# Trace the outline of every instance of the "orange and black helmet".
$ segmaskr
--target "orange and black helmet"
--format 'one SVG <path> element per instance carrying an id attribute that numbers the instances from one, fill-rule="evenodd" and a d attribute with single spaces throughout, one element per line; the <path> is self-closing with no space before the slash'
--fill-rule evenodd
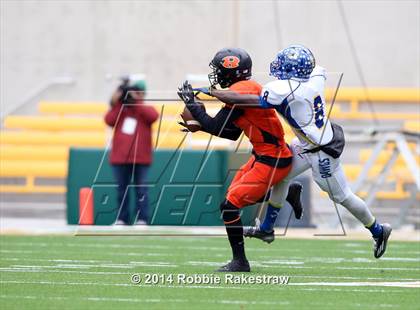
<path id="1" fill-rule="evenodd" d="M 213 71 L 208 75 L 211 86 L 216 86 L 218 83 L 222 89 L 230 86 L 235 83 L 242 80 L 247 80 L 251 78 L 252 72 L 252 62 L 251 58 L 248 53 L 244 50 L 240 48 L 224 48 L 216 53 L 209 65 Z"/>

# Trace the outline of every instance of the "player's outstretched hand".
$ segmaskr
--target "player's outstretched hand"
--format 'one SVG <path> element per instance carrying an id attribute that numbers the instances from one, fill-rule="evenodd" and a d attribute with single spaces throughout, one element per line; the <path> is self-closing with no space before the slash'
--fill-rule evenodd
<path id="1" fill-rule="evenodd" d="M 187 79 L 178 89 L 177 93 L 178 95 L 185 104 L 193 104 L 195 103 L 194 98 L 194 94 L 192 86 L 189 83 Z"/>

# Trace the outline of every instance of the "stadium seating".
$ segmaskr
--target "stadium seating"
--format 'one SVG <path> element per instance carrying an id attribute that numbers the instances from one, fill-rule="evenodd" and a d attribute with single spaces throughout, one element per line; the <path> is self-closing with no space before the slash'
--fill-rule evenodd
<path id="1" fill-rule="evenodd" d="M 41 101 L 38 105 L 38 109 L 40 113 L 45 114 L 62 115 L 77 114 L 81 115 L 86 114 L 103 115 L 107 111 L 108 107 L 106 104 L 97 102 L 51 102 Z"/>
<path id="2" fill-rule="evenodd" d="M 369 111 L 363 111 L 362 106 L 365 103 L 380 104 L 393 104 L 397 103 L 418 104 L 420 101 L 420 89 L 392 88 L 394 89 L 382 88 L 372 88 L 368 89 L 358 88 L 340 88 L 337 93 L 335 100 L 336 103 L 333 109 L 333 117 L 337 119 L 362 120 L 372 120 L 372 113 Z M 378 119 L 385 120 L 418 120 L 418 113 L 402 112 L 391 111 L 393 112 L 382 111 L 379 109 L 375 109 L 375 114 Z M 326 96 L 327 106 L 331 103 L 336 91 L 335 89 L 326 89 Z M 349 106 L 347 110 L 342 109 L 343 103 L 347 103 Z"/>
<path id="3" fill-rule="evenodd" d="M 337 100 L 343 100 L 347 101 L 358 102 L 368 100 L 372 101 L 373 103 L 382 102 L 420 102 L 420 89 L 414 88 L 353 88 L 349 87 L 345 88 L 341 87 L 337 94 Z M 331 88 L 327 88 L 325 93 L 326 99 L 330 99 L 335 95 L 336 89 Z"/>
<path id="4" fill-rule="evenodd" d="M 16 185 L 2 184 L 0 187 L 0 192 L 25 193 L 65 193 L 65 186 L 59 185 L 36 185 L 35 178 L 65 178 L 67 171 L 67 161 L 56 161 L 34 160 L 2 160 L 2 164 L 0 166 L 0 177 L 13 178 L 25 177 L 26 181 L 24 185 Z"/>
<path id="5" fill-rule="evenodd" d="M 392 155 L 392 150 L 383 150 L 379 155 L 377 159 L 376 163 L 379 164 L 383 165 L 389 161 Z M 372 154 L 372 150 L 370 149 L 362 149 L 359 154 L 359 158 L 362 163 L 366 162 Z M 402 167 L 405 163 L 405 162 L 401 154 L 397 156 L 396 165 L 401 165 Z M 416 160 L 419 165 L 420 163 L 420 155 L 417 155 Z"/>
<path id="6" fill-rule="evenodd" d="M 64 146 L 36 146 L 4 145 L 1 150 L 0 155 L 0 161 L 17 160 L 28 160 L 51 161 L 67 161 L 68 157 L 68 147 Z"/>
<path id="7" fill-rule="evenodd" d="M 420 120 L 418 119 L 415 121 L 408 121 L 404 122 L 404 130 L 415 133 L 420 133 Z"/>
<path id="8" fill-rule="evenodd" d="M 52 145 L 75 146 L 88 146 L 97 147 L 104 146 L 106 141 L 106 135 L 105 131 L 101 132 L 85 132 L 63 131 L 59 132 L 43 131 L 5 131 L 0 133 L 0 140 L 2 144 L 17 145 Z"/>
<path id="9" fill-rule="evenodd" d="M 406 183 L 412 183 L 413 179 L 408 169 L 405 166 L 401 165 L 399 166 L 395 166 L 392 170 L 386 181 L 394 183 L 394 189 L 385 191 L 379 191 L 376 196 L 377 199 L 407 199 L 411 194 L 405 191 L 403 185 Z M 355 181 L 361 172 L 362 170 L 362 165 L 358 164 L 343 164 L 345 174 L 347 178 L 351 181 Z M 372 167 L 369 172 L 368 176 L 371 181 L 378 177 L 382 170 L 384 166 L 379 164 Z M 368 195 L 366 191 L 361 191 L 357 194 L 362 197 L 366 197 Z"/>
<path id="10" fill-rule="evenodd" d="M 405 199 L 409 198 L 411 194 L 407 191 L 404 188 L 406 184 L 414 183 L 414 179 L 411 173 L 407 167 L 404 160 L 401 155 L 398 155 L 393 167 L 387 177 L 385 182 L 392 184 L 394 188 L 393 190 L 383 191 L 379 191 L 376 195 L 376 199 Z M 372 153 L 372 149 L 360 149 L 359 156 L 360 164 L 344 164 L 344 170 L 347 178 L 351 181 L 355 181 L 361 172 L 363 167 L 363 166 L 370 157 Z M 374 180 L 378 178 L 383 169 L 385 164 L 390 160 L 393 152 L 394 144 L 391 143 L 387 145 L 387 149 L 382 151 L 379 155 L 373 167 L 369 170 L 368 177 L 369 180 Z M 364 191 L 360 191 L 358 194 L 362 197 L 366 197 L 368 194 Z M 415 160 L 420 164 L 420 155 L 416 154 Z M 416 145 L 410 144 L 411 149 L 415 149 Z"/>
<path id="11" fill-rule="evenodd" d="M 56 131 L 101 131 L 105 130 L 106 126 L 101 117 L 79 117 L 69 116 L 65 117 L 59 116 L 9 116 L 5 118 L 4 125 L 5 129 L 20 129 L 33 130 Z"/>

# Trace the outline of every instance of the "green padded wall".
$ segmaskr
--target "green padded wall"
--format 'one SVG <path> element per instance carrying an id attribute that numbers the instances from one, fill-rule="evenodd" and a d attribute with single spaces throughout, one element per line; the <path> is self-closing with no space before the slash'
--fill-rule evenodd
<path id="1" fill-rule="evenodd" d="M 149 212 L 151 225 L 199 225 L 208 226 L 221 225 L 219 206 L 224 197 L 228 185 L 233 174 L 228 171 L 229 153 L 219 150 L 210 152 L 186 150 L 159 150 L 154 153 L 154 161 L 151 167 L 146 184 L 149 188 Z M 89 187 L 93 189 L 94 195 L 94 217 L 96 225 L 109 225 L 114 223 L 118 212 L 118 206 L 116 200 L 116 187 L 111 168 L 108 162 L 108 156 L 103 149 L 88 149 L 72 148 L 70 152 L 67 185 L 67 219 L 69 224 L 78 224 L 79 208 L 79 190 L 83 187 Z M 243 215 L 244 222 L 252 222 L 257 208 L 246 208 Z M 135 194 L 132 187 L 130 206 L 133 221 L 135 217 L 134 206 Z"/>

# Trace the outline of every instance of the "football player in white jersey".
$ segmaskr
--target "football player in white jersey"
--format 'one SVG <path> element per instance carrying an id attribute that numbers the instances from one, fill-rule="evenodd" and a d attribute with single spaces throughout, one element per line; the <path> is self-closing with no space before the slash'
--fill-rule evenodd
<path id="1" fill-rule="evenodd" d="M 364 201 L 352 192 L 345 177 L 340 161 L 340 156 L 343 150 L 345 142 L 342 128 L 328 119 L 326 114 L 324 105 L 325 101 L 324 94 L 326 75 L 325 69 L 319 66 L 315 66 L 315 58 L 309 49 L 300 45 L 293 45 L 284 49 L 277 54 L 276 58 L 270 65 L 270 74 L 278 79 L 270 82 L 264 86 L 260 97 L 251 95 L 241 95 L 218 91 L 210 91 L 212 95 L 225 102 L 231 104 L 240 103 L 259 104 L 264 108 L 275 108 L 282 117 L 289 123 L 297 137 L 292 141 L 291 146 L 294 155 L 292 169 L 288 176 L 280 183 L 274 186 L 263 223 L 243 230 L 245 236 L 258 238 L 269 243 L 274 240 L 274 224 L 280 209 L 283 205 L 287 194 L 288 182 L 293 178 L 310 168 L 314 179 L 321 189 L 326 192 L 333 201 L 342 205 L 360 221 L 371 233 L 374 240 L 374 255 L 377 259 L 382 256 L 386 249 L 387 242 L 392 230 L 389 224 L 380 224 L 371 213 Z"/>

